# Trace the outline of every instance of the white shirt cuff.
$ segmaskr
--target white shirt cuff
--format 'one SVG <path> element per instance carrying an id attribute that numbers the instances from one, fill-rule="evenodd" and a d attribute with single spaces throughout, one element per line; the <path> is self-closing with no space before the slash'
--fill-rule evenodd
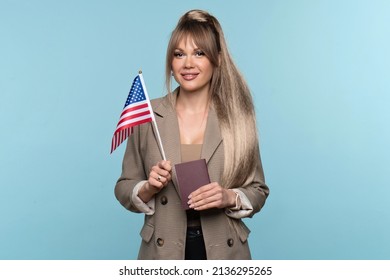
<path id="1" fill-rule="evenodd" d="M 238 219 L 243 218 L 248 216 L 253 212 L 253 208 L 249 200 L 245 194 L 241 191 L 237 189 L 230 189 L 233 191 L 238 195 L 239 195 L 241 202 L 241 209 L 239 210 L 234 210 L 227 208 L 225 210 L 226 215 L 232 218 Z"/>
<path id="2" fill-rule="evenodd" d="M 153 197 L 150 201 L 146 203 L 141 200 L 138 195 L 139 191 L 143 185 L 148 181 L 145 180 L 143 181 L 141 181 L 134 187 L 133 192 L 131 198 L 134 205 L 138 210 L 146 214 L 147 215 L 153 215 L 155 212 L 155 198 Z"/>

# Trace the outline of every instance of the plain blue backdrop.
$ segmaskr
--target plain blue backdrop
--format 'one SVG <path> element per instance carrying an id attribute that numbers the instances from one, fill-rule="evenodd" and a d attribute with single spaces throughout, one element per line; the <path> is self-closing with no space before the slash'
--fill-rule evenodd
<path id="1" fill-rule="evenodd" d="M 164 68 L 166 47 L 170 33 L 183 13 L 192 8 L 206 9 L 220 19 L 233 57 L 249 84 L 254 96 L 259 127 L 263 165 L 271 194 L 262 212 L 246 222 L 251 229 L 250 244 L 254 259 L 390 259 L 390 148 L 390 94 L 390 2 L 386 0 L 351 1 L 326 0 L 164 1 L 75 1 L 54 1 L 0 0 L 0 259 L 136 259 L 143 216 L 126 211 L 115 199 L 113 189 L 121 170 L 125 144 L 109 155 L 111 138 L 133 78 L 142 69 L 149 94 L 154 98 L 164 95 Z"/>

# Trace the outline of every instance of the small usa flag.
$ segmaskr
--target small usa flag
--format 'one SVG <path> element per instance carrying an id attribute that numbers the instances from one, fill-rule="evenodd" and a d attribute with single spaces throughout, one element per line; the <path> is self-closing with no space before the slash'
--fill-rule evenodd
<path id="1" fill-rule="evenodd" d="M 132 134 L 134 126 L 153 121 L 153 111 L 151 108 L 150 102 L 143 82 L 142 74 L 138 74 L 134 80 L 132 85 L 124 107 L 112 139 L 111 149 L 111 153 L 124 141 Z"/>

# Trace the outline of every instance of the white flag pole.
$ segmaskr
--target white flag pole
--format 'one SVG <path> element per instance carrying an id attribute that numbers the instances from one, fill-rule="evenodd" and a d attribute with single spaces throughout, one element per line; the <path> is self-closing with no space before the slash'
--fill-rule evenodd
<path id="1" fill-rule="evenodd" d="M 166 157 L 164 149 L 162 145 L 162 143 L 159 131 L 155 118 L 154 112 L 153 111 L 151 112 L 152 118 L 152 122 L 154 126 L 156 132 L 158 143 L 159 144 L 163 159 L 164 160 L 166 160 Z M 149 108 L 152 110 L 152 108 L 149 97 L 147 91 L 145 83 L 142 75 L 142 71 L 140 69 L 139 74 L 142 86 L 144 90 L 145 95 L 148 103 Z"/>

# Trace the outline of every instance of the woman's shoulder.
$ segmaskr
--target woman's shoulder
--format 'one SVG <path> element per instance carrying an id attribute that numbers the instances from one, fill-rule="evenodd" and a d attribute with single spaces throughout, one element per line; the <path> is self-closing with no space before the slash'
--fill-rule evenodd
<path id="1" fill-rule="evenodd" d="M 159 106 L 166 101 L 163 100 L 167 99 L 167 96 L 162 96 L 164 97 L 155 98 L 150 100 L 151 104 L 153 108 L 159 107 Z"/>
<path id="2" fill-rule="evenodd" d="M 166 112 L 172 111 L 173 105 L 172 107 L 172 103 L 168 95 L 165 95 L 165 96 L 158 98 L 152 99 L 151 101 L 151 105 L 153 109 L 154 112 L 157 113 L 163 114 Z"/>

